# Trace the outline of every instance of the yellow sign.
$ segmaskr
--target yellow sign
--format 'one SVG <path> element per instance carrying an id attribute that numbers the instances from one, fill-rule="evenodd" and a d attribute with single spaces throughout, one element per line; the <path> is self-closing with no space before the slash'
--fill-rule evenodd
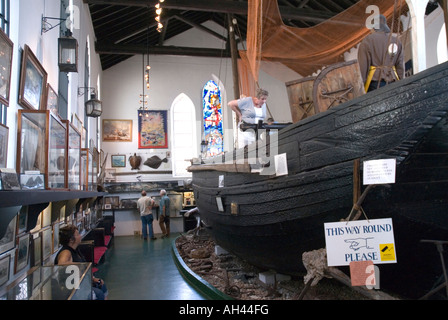
<path id="1" fill-rule="evenodd" d="M 392 243 L 388 243 L 390 244 L 381 244 L 379 245 L 380 251 L 380 255 L 381 261 L 395 261 L 396 259 L 395 255 L 394 244 Z"/>

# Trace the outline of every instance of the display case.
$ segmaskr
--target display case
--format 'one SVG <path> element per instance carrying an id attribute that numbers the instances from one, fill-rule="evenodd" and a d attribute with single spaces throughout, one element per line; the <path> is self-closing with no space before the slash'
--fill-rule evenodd
<path id="1" fill-rule="evenodd" d="M 89 165 L 88 166 L 89 158 L 89 150 L 86 148 L 81 148 L 81 190 L 85 190 L 85 191 L 89 190 L 88 186 L 89 178 L 89 169 L 88 171 Z"/>
<path id="2" fill-rule="evenodd" d="M 22 277 L 16 280 L 0 293 L 0 300 L 92 300 L 92 276 L 91 263 L 72 263 L 74 264 L 60 266 L 56 265 L 43 266 L 39 266 L 32 268 Z"/>
<path id="3" fill-rule="evenodd" d="M 16 168 L 18 174 L 44 174 L 44 185 L 46 189 L 66 189 L 66 167 L 65 163 L 67 144 L 67 130 L 65 124 L 55 115 L 47 110 L 18 110 L 18 128 Z"/>
<path id="4" fill-rule="evenodd" d="M 81 190 L 81 134 L 76 128 L 76 127 L 67 120 L 62 120 L 66 124 L 67 130 L 67 145 L 66 168 L 67 166 L 66 174 L 67 188 L 71 190 Z"/>
<path id="5" fill-rule="evenodd" d="M 99 157 L 100 155 L 97 149 L 98 148 L 93 148 L 92 153 L 92 173 L 91 177 L 92 191 L 96 191 L 97 189 L 98 182 L 99 164 Z"/>
<path id="6" fill-rule="evenodd" d="M 81 180 L 82 190 L 92 191 L 96 191 L 96 175 L 94 179 L 94 157 L 93 150 L 86 148 L 81 148 L 81 173 L 82 175 Z"/>

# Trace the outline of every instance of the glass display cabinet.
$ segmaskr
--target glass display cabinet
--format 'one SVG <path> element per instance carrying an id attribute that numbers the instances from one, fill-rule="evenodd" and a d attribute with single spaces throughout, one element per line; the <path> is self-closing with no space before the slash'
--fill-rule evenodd
<path id="1" fill-rule="evenodd" d="M 86 148 L 81 148 L 81 190 L 88 191 L 89 173 L 88 167 L 89 157 L 89 150 Z"/>
<path id="2" fill-rule="evenodd" d="M 62 120 L 66 124 L 67 130 L 67 145 L 66 168 L 67 168 L 66 173 L 67 188 L 71 190 L 81 190 L 81 134 L 76 128 L 76 127 L 67 120 Z"/>
<path id="3" fill-rule="evenodd" d="M 96 191 L 96 178 L 95 181 L 95 186 L 94 184 L 94 180 L 93 176 L 94 172 L 94 156 L 93 151 L 88 148 L 82 148 L 81 151 L 81 164 L 82 170 L 81 168 L 82 173 L 81 182 L 82 186 L 82 190 L 91 191 Z"/>
<path id="4" fill-rule="evenodd" d="M 91 263 L 72 263 L 74 264 L 60 266 L 56 265 L 43 266 L 39 266 L 32 268 L 22 277 L 18 279 L 7 287 L 4 291 L 0 293 L 0 300 L 92 300 L 92 276 Z"/>
<path id="5" fill-rule="evenodd" d="M 48 110 L 18 110 L 18 140 L 16 170 L 19 175 L 44 174 L 44 183 L 45 189 L 66 189 L 66 167 L 65 163 L 67 144 L 67 129 L 65 124 L 55 115 Z"/>
<path id="6" fill-rule="evenodd" d="M 91 177 L 92 181 L 92 190 L 95 191 L 97 190 L 98 179 L 99 167 L 99 153 L 97 149 L 98 148 L 93 148 L 92 153 L 92 173 Z"/>

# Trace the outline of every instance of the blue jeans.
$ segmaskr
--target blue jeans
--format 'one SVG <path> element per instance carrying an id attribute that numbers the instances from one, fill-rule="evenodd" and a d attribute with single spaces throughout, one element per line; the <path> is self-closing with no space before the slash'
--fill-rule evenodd
<path id="1" fill-rule="evenodd" d="M 152 226 L 153 220 L 153 215 L 151 214 L 147 214 L 149 215 L 141 216 L 142 226 L 142 234 L 144 239 L 146 239 L 148 235 L 147 228 L 149 231 L 149 236 L 150 238 L 154 238 L 153 230 Z M 148 229 L 147 227 L 148 225 Z"/>

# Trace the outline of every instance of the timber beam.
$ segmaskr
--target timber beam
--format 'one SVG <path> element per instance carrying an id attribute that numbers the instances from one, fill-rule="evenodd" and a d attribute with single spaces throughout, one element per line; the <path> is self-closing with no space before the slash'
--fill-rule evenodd
<path id="1" fill-rule="evenodd" d="M 163 3 L 162 7 L 167 9 L 187 10 L 226 13 L 243 15 L 247 15 L 248 9 L 247 2 L 238 2 L 227 0 L 197 0 L 193 1 L 189 0 L 171 0 Z M 278 6 L 283 19 L 301 20 L 313 22 L 322 22 L 332 17 L 338 13 L 334 12 L 330 12 L 305 8 L 296 8 L 284 6 Z M 101 5 L 133 6 L 144 7 L 152 7 L 159 2 L 155 0 L 83 0 L 84 4 Z"/>

